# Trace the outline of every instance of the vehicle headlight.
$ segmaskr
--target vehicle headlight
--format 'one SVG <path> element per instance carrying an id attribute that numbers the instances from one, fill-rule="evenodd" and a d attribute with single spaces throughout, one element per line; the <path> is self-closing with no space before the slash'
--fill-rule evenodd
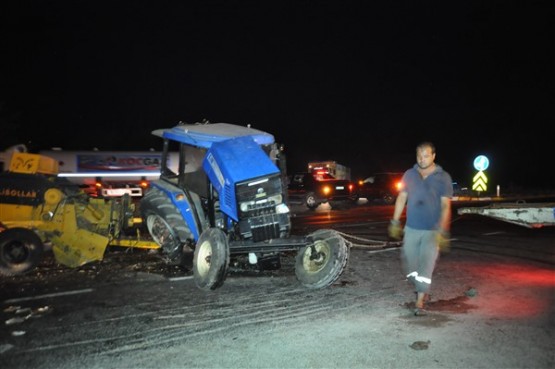
<path id="1" fill-rule="evenodd" d="M 274 203 L 275 204 L 281 204 L 283 202 L 283 198 L 282 194 L 274 194 L 276 195 L 269 196 L 267 200 Z"/>
<path id="2" fill-rule="evenodd" d="M 283 196 L 280 194 L 276 194 L 260 200 L 254 201 L 248 201 L 242 202 L 239 204 L 241 212 L 246 212 L 252 209 L 257 208 L 269 206 L 271 204 L 280 205 L 283 201 Z"/>
<path id="3" fill-rule="evenodd" d="M 252 207 L 255 203 L 254 201 L 251 201 L 247 202 L 241 202 L 240 205 L 240 210 L 243 212 L 247 212 L 249 209 L 249 207 L 253 208 Z"/>
<path id="4" fill-rule="evenodd" d="M 276 208 L 276 213 L 279 214 L 285 214 L 290 212 L 290 210 L 286 204 L 284 203 L 277 205 Z"/>

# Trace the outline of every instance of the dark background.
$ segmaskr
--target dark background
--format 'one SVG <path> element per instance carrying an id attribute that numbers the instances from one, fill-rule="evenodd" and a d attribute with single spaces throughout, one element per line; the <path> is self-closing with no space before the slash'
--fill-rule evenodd
<path id="1" fill-rule="evenodd" d="M 415 145 L 422 140 L 432 140 L 437 146 L 437 160 L 458 182 L 471 184 L 473 158 L 480 153 L 490 157 L 490 186 L 554 188 L 553 159 L 555 126 L 553 69 L 554 9 L 553 1 L 436 1 L 378 2 L 364 1 L 59 1 L 6 1 L 0 7 L 1 52 L 0 93 L 1 150 L 21 142 L 36 151 L 57 146 L 67 150 L 136 150 L 159 149 L 161 142 L 149 132 L 155 129 L 170 127 L 181 121 L 192 123 L 203 120 L 241 124 L 268 131 L 286 147 L 289 172 L 303 170 L 309 160 L 334 160 L 351 167 L 355 179 L 376 171 L 403 171 L 415 162 Z"/>

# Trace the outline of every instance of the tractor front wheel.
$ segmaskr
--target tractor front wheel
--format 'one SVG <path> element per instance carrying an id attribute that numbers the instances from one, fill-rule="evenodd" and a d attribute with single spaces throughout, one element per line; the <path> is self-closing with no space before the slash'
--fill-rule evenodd
<path id="1" fill-rule="evenodd" d="M 218 228 L 209 228 L 201 234 L 195 247 L 193 263 L 194 281 L 198 288 L 205 290 L 214 290 L 223 285 L 227 274 L 230 260 L 230 253 L 227 239 L 225 233 Z"/>
<path id="2" fill-rule="evenodd" d="M 296 257 L 295 272 L 298 280 L 306 287 L 314 289 L 326 287 L 332 284 L 337 280 L 344 270 L 347 264 L 349 253 L 349 249 L 343 237 L 333 230 L 322 229 L 314 232 L 310 236 L 314 242 L 300 249 Z"/>

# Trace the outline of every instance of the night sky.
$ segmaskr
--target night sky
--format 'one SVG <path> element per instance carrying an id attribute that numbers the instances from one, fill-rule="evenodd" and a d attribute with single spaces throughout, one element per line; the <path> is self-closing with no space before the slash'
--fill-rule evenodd
<path id="1" fill-rule="evenodd" d="M 181 121 L 192 123 L 204 120 L 241 124 L 268 131 L 286 147 L 289 172 L 304 170 L 309 160 L 334 160 L 349 166 L 357 179 L 375 171 L 403 171 L 415 162 L 415 145 L 422 140 L 432 140 L 437 146 L 436 162 L 444 167 L 457 182 L 471 184 L 473 158 L 480 153 L 489 156 L 492 165 L 488 172 L 492 186 L 555 187 L 553 144 L 555 137 L 554 31 L 555 5 L 552 1 L 403 1 L 77 1 L 7 1 L 0 5 L 0 71 L 0 149 L 20 142 L 37 151 L 57 146 L 69 150 L 135 150 L 160 149 L 162 143 L 150 133 L 154 129 L 170 127 Z"/>

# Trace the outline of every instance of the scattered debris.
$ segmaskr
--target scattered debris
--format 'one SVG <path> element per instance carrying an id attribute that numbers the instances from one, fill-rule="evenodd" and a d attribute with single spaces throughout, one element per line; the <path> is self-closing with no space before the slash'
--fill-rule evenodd
<path id="1" fill-rule="evenodd" d="M 9 306 L 3 310 L 4 312 L 8 313 L 15 312 L 20 309 L 22 308 L 20 306 L 16 306 L 10 305 L 12 306 Z"/>
<path id="2" fill-rule="evenodd" d="M 51 308 L 48 306 L 43 306 L 45 307 L 40 307 L 35 310 L 34 312 L 35 314 L 39 314 L 46 313 L 51 311 Z"/>
<path id="3" fill-rule="evenodd" d="M 5 321 L 5 324 L 8 325 L 18 324 L 23 322 L 28 319 L 31 315 L 27 315 L 29 316 L 21 317 L 16 317 L 9 319 Z"/>
<path id="4" fill-rule="evenodd" d="M 465 293 L 466 296 L 470 297 L 474 297 L 478 295 L 478 291 L 474 288 L 469 288 Z"/>
<path id="5" fill-rule="evenodd" d="M 409 347 L 413 349 L 414 350 L 424 350 L 428 349 L 431 342 L 430 340 L 426 341 L 416 341 L 412 343 Z"/>
<path id="6" fill-rule="evenodd" d="M 8 351 L 14 347 L 14 345 L 10 344 L 0 344 L 0 354 L 4 354 L 3 353 Z"/>
<path id="7" fill-rule="evenodd" d="M 21 308 L 16 310 L 15 313 L 16 314 L 20 315 L 25 314 L 27 315 L 31 313 L 32 312 L 30 308 L 26 307 L 28 308 Z"/>
<path id="8" fill-rule="evenodd" d="M 30 318 L 36 318 L 40 317 L 44 314 L 51 312 L 52 308 L 49 306 L 45 306 L 39 307 L 34 310 L 28 307 L 22 308 L 19 306 L 10 306 L 6 308 L 5 307 L 4 312 L 17 314 L 18 315 L 5 321 L 5 325 L 12 325 L 21 323 Z M 26 333 L 23 331 L 15 331 L 11 333 L 14 336 L 20 336 Z"/>

